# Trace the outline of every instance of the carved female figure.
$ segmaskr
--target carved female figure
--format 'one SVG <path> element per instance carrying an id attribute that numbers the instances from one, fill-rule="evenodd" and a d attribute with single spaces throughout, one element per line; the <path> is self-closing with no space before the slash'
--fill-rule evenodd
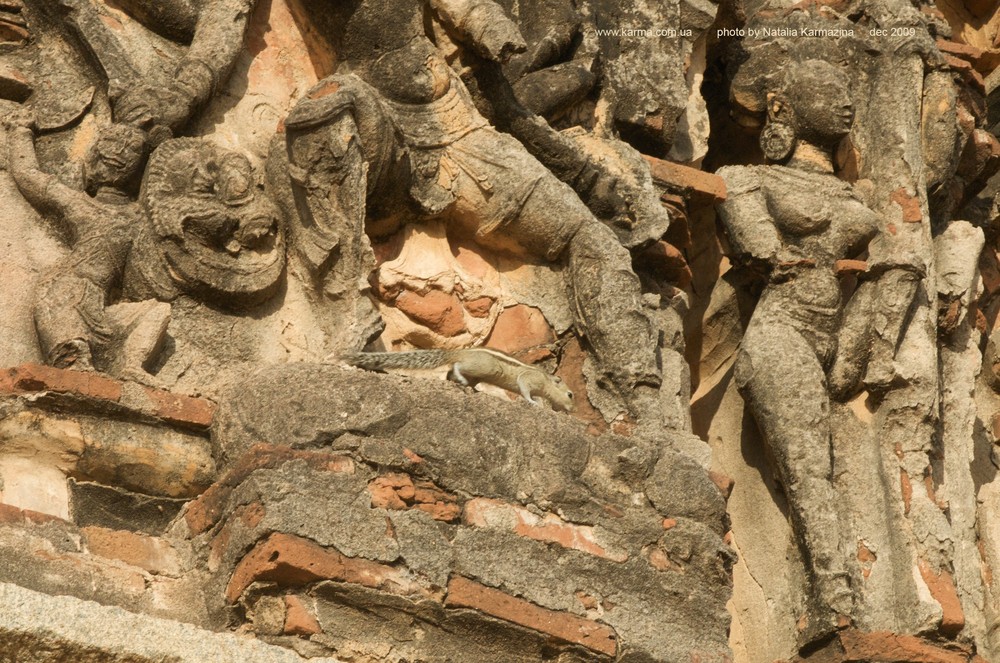
<path id="1" fill-rule="evenodd" d="M 735 259 L 764 266 L 769 278 L 744 336 L 735 367 L 736 384 L 750 408 L 773 458 L 788 498 L 794 530 L 806 556 L 812 580 L 812 604 L 809 609 L 809 636 L 834 626 L 840 617 L 851 617 L 853 596 L 841 541 L 832 475 L 829 374 L 837 349 L 836 337 L 843 313 L 841 290 L 834 270 L 835 262 L 861 251 L 876 234 L 880 218 L 866 206 L 851 185 L 833 176 L 832 150 L 851 130 L 854 114 L 845 73 L 827 62 L 809 60 L 788 66 L 767 89 L 767 121 L 761 140 L 765 155 L 773 164 L 764 166 L 729 167 L 721 169 L 730 197 L 719 209 Z"/>

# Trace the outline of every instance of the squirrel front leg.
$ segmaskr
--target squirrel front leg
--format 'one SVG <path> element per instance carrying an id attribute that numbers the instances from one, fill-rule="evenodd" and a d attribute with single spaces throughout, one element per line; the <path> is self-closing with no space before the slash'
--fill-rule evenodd
<path id="1" fill-rule="evenodd" d="M 534 398 L 532 394 L 529 377 L 526 373 L 523 373 L 517 377 L 517 385 L 522 396 L 530 403 L 535 406 L 543 406 L 542 402 Z"/>

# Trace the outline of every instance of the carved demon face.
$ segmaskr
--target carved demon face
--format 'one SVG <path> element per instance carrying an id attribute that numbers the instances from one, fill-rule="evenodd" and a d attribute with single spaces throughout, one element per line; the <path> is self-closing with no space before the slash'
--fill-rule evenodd
<path id="1" fill-rule="evenodd" d="M 259 303 L 273 294 L 283 273 L 285 261 L 284 233 L 276 208 L 265 195 L 249 161 L 242 155 L 198 139 L 177 139 L 164 142 L 151 157 L 141 198 L 157 237 L 158 251 L 171 278 L 179 289 L 225 307 L 239 307 Z"/>

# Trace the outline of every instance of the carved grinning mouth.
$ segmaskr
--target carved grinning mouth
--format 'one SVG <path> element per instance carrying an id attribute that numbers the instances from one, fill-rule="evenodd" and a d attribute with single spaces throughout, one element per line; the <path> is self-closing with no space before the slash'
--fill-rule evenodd
<path id="1" fill-rule="evenodd" d="M 260 296 L 272 291 L 283 273 L 285 262 L 285 246 L 283 234 L 274 230 L 257 245 L 251 248 L 240 246 L 238 250 L 231 250 L 219 245 L 221 238 L 209 232 L 194 232 L 187 226 L 180 240 L 164 241 L 161 245 L 166 262 L 179 285 L 186 290 L 212 293 L 236 299 L 235 304 L 242 304 L 242 300 L 257 301 Z M 225 233 L 234 241 L 233 233 Z"/>

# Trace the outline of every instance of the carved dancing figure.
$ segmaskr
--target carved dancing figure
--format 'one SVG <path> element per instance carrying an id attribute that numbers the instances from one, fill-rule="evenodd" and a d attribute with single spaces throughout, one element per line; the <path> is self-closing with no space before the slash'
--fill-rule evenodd
<path id="1" fill-rule="evenodd" d="M 605 377 L 639 421 L 654 422 L 659 414 L 657 338 L 641 304 L 639 280 L 631 269 L 630 255 L 607 226 L 598 221 L 569 186 L 559 180 L 513 137 L 495 130 L 474 106 L 467 89 L 424 32 L 425 5 L 411 0 L 357 3 L 344 27 L 340 72 L 318 83 L 286 119 L 288 159 L 300 214 L 317 239 L 315 264 L 325 261 L 322 246 L 337 246 L 337 239 L 366 224 L 371 234 L 388 235 L 405 222 L 442 218 L 474 236 L 483 245 L 500 249 L 515 248 L 548 261 L 566 257 L 568 282 L 578 326 L 593 347 Z M 447 0 L 432 0 L 430 7 L 438 18 L 479 55 L 498 61 L 525 47 L 519 33 L 498 5 L 488 0 L 470 3 Z"/>
<path id="2" fill-rule="evenodd" d="M 828 374 L 837 352 L 837 338 L 843 315 L 841 289 L 834 271 L 835 262 L 863 250 L 881 227 L 880 218 L 866 204 L 852 185 L 833 176 L 832 151 L 851 130 L 855 114 L 845 73 L 835 66 L 815 59 L 790 64 L 767 83 L 767 121 L 760 142 L 771 165 L 726 167 L 718 171 L 727 183 L 728 199 L 718 207 L 735 258 L 764 268 L 770 275 L 746 331 L 735 366 L 735 380 L 756 421 L 775 462 L 778 475 L 788 497 L 793 527 L 806 558 L 813 583 L 806 640 L 814 638 L 852 616 L 854 598 L 840 534 L 833 480 Z"/>
<path id="3" fill-rule="evenodd" d="M 170 319 L 170 305 L 150 299 L 113 305 L 107 299 L 122 277 L 122 270 L 140 214 L 132 196 L 146 157 L 144 132 L 129 125 L 115 124 L 103 130 L 85 157 L 83 172 L 86 192 L 72 189 L 39 168 L 29 116 L 26 112 L 8 132 L 9 170 L 20 192 L 40 213 L 54 217 L 71 240 L 72 250 L 40 282 L 33 315 L 44 361 L 56 367 L 90 370 L 97 368 L 116 375 L 150 382 L 154 379 L 144 369 L 161 345 Z"/>

